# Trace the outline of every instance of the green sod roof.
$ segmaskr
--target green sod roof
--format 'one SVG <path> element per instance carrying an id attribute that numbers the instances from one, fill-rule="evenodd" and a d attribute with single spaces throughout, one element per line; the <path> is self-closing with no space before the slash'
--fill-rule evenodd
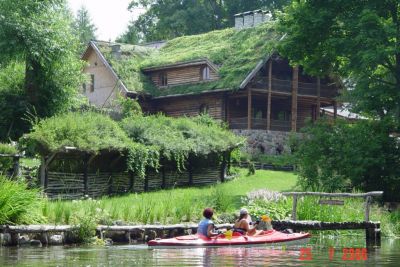
<path id="1" fill-rule="evenodd" d="M 158 50 L 153 48 L 147 48 L 142 46 L 126 45 L 121 45 L 122 54 L 120 60 L 112 56 L 110 43 L 106 43 L 96 42 L 97 46 L 119 77 L 129 90 L 138 93 L 142 93 L 149 94 L 153 96 L 162 96 L 178 94 L 200 93 L 200 92 L 224 89 L 229 90 L 236 90 L 247 76 L 257 65 L 260 61 L 265 59 L 272 51 L 275 46 L 276 42 L 280 37 L 274 30 L 274 22 L 268 22 L 253 28 L 238 30 L 232 28 L 220 30 L 198 35 L 180 37 L 168 41 L 165 46 Z M 161 67 L 167 65 L 206 58 L 219 68 L 219 75 L 220 79 L 216 81 L 195 83 L 168 87 L 160 90 L 143 74 L 141 70 L 152 67 Z"/>

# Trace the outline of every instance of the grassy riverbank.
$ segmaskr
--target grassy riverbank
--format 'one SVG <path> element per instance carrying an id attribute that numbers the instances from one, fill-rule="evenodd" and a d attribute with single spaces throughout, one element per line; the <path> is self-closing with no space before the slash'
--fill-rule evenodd
<path id="1" fill-rule="evenodd" d="M 43 215 L 48 218 L 48 222 L 59 224 L 70 224 L 74 219 L 83 217 L 89 214 L 94 217 L 101 223 L 109 223 L 116 220 L 120 220 L 131 223 L 173 223 L 195 221 L 200 219 L 202 210 L 208 206 L 214 207 L 216 211 L 216 217 L 222 220 L 230 219 L 228 217 L 244 205 L 241 200 L 248 192 L 258 189 L 265 188 L 276 191 L 287 191 L 295 189 L 297 181 L 297 176 L 289 172 L 267 171 L 257 171 L 255 175 L 247 176 L 247 170 L 241 168 L 239 177 L 231 181 L 213 186 L 209 187 L 195 188 L 183 188 L 113 197 L 107 197 L 97 200 L 63 201 L 47 201 L 43 208 Z"/>
<path id="2" fill-rule="evenodd" d="M 198 188 L 181 188 L 121 196 L 107 197 L 95 200 L 61 201 L 63 200 L 54 201 L 44 200 L 39 211 L 38 218 L 42 218 L 42 222 L 57 224 L 71 224 L 75 225 L 88 224 L 92 225 L 101 224 L 111 224 L 117 221 L 132 224 L 152 224 L 156 223 L 167 224 L 186 222 L 197 222 L 201 217 L 202 210 L 206 207 L 213 207 L 215 211 L 215 222 L 220 223 L 233 221 L 236 213 L 241 207 L 246 206 L 254 217 L 267 213 L 274 219 L 285 219 L 290 218 L 292 206 L 292 199 L 273 192 L 294 191 L 301 191 L 297 186 L 297 177 L 294 173 L 262 170 L 257 171 L 255 175 L 247 176 L 247 170 L 241 169 L 238 177 L 231 181 L 213 186 Z M 297 213 L 298 220 L 314 220 L 335 222 L 352 221 L 364 221 L 363 199 L 352 198 L 346 199 L 344 206 L 336 206 L 318 205 L 318 197 L 305 197 L 298 200 Z M 377 205 L 372 205 L 370 218 L 374 221 L 381 221 L 382 233 L 387 236 L 400 236 L 400 212 L 390 213 Z"/>

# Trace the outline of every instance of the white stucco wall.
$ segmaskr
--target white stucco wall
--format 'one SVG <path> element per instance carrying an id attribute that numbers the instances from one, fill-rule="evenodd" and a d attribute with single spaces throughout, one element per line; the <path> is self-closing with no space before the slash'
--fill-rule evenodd
<path id="1" fill-rule="evenodd" d="M 119 85 L 115 88 L 117 81 L 110 71 L 102 62 L 92 48 L 87 59 L 87 65 L 83 71 L 87 75 L 86 88 L 86 92 L 84 92 L 82 87 L 82 92 L 88 99 L 90 103 L 99 107 L 107 107 L 112 106 L 115 99 L 120 91 Z M 89 83 L 90 85 L 90 74 L 94 74 L 94 91 L 90 93 Z"/>

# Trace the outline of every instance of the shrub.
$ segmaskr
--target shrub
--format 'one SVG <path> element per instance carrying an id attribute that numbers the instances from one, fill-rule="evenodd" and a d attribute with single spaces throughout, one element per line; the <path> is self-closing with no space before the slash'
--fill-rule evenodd
<path id="1" fill-rule="evenodd" d="M 397 140 L 389 135 L 393 130 L 392 124 L 382 121 L 360 121 L 352 124 L 341 120 L 332 121 L 320 120 L 319 122 L 306 128 L 304 137 L 299 139 L 295 156 L 298 160 L 299 178 L 300 185 L 305 189 L 313 190 L 320 189 L 330 191 L 359 189 L 363 191 L 380 190 L 385 192 L 384 197 L 389 200 L 399 199 L 396 191 L 400 184 L 400 167 L 399 163 L 400 151 Z"/>
<path id="2" fill-rule="evenodd" d="M 5 224 L 27 224 L 40 223 L 44 222 L 44 218 L 40 215 L 41 207 L 43 202 L 38 190 L 28 190 L 26 184 L 21 182 L 12 181 L 3 176 L 0 175 L 0 225 Z"/>
<path id="3" fill-rule="evenodd" d="M 286 219 L 289 217 L 291 210 L 291 204 L 285 196 L 278 192 L 271 191 L 264 189 L 252 191 L 246 195 L 246 197 L 242 198 L 242 202 L 249 211 L 250 215 L 256 218 L 259 218 L 263 215 L 267 215 L 274 220 L 281 220 Z"/>
<path id="4" fill-rule="evenodd" d="M 2 173 L 6 172 L 13 167 L 13 161 L 12 157 L 0 157 L 0 173 Z M 18 153 L 16 152 L 18 152 L 16 148 L 8 144 L 0 143 L 0 154 L 6 154 L 13 155 Z"/>

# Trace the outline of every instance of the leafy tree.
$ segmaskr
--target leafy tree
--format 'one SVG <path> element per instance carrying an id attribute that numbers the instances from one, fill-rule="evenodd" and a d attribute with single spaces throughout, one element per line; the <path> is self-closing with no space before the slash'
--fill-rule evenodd
<path id="1" fill-rule="evenodd" d="M 147 9 L 146 13 L 139 16 L 138 20 L 132 23 L 135 27 L 130 28 L 135 36 L 140 36 L 141 40 L 150 41 L 169 39 L 180 36 L 197 34 L 233 26 L 234 24 L 234 14 L 241 12 L 254 10 L 261 8 L 274 11 L 282 8 L 290 0 L 201 0 L 197 1 L 189 0 L 178 1 L 170 0 L 165 1 L 157 0 L 134 0 L 129 4 L 129 9 L 140 7 Z M 139 33 L 136 35 L 135 30 Z"/>
<path id="2" fill-rule="evenodd" d="M 135 21 L 130 21 L 128 25 L 128 27 L 126 31 L 116 39 L 116 42 L 122 43 L 133 44 L 138 44 L 141 38 L 137 26 L 135 25 Z"/>
<path id="3" fill-rule="evenodd" d="M 321 190 L 329 191 L 358 189 L 367 191 L 384 190 L 386 200 L 399 200 L 396 191 L 400 185 L 399 175 L 400 171 L 399 165 L 400 153 L 397 139 L 390 136 L 392 125 L 387 122 L 363 120 L 352 124 L 342 120 L 329 121 L 321 119 L 318 123 L 305 129 L 306 135 L 299 139 L 294 155 L 298 162 L 299 181 L 304 189 Z"/>
<path id="4" fill-rule="evenodd" d="M 345 96 L 345 100 L 351 101 L 354 111 L 362 113 L 367 116 L 383 118 L 388 116 L 400 120 L 400 20 L 399 16 L 400 2 L 393 0 L 367 0 L 363 1 L 353 0 L 315 1 L 298 0 L 292 2 L 280 19 L 281 30 L 287 33 L 286 37 L 283 41 L 280 52 L 290 58 L 292 63 L 301 64 L 309 74 L 323 75 L 333 71 L 340 73 L 344 77 L 348 77 L 346 81 L 350 89 Z"/>
<path id="5" fill-rule="evenodd" d="M 77 89 L 80 82 L 82 64 L 76 56 L 78 43 L 72 32 L 70 25 L 69 15 L 66 9 L 64 0 L 22 0 L 18 1 L 4 0 L 0 2 L 0 52 L 0 61 L 1 67 L 6 66 L 16 60 L 24 62 L 25 70 L 23 87 L 25 92 L 27 105 L 35 109 L 38 116 L 48 116 L 68 108 L 74 100 L 77 93 Z M 8 102 L 12 106 L 19 103 Z"/>
<path id="6" fill-rule="evenodd" d="M 85 49 L 87 45 L 90 40 L 96 39 L 96 37 L 95 33 L 97 29 L 95 25 L 92 23 L 88 10 L 84 7 L 86 6 L 81 6 L 81 7 L 77 12 L 76 17 L 74 23 L 74 29 L 79 39 L 81 51 Z"/>
<path id="7" fill-rule="evenodd" d="M 29 126 L 26 120 L 24 120 L 24 114 L 26 113 L 27 109 L 26 95 L 24 89 L 24 84 L 25 64 L 19 61 L 12 61 L 3 67 L 0 63 L 0 140 L 6 141 L 14 140 L 20 136 L 26 131 L 28 130 Z"/>

